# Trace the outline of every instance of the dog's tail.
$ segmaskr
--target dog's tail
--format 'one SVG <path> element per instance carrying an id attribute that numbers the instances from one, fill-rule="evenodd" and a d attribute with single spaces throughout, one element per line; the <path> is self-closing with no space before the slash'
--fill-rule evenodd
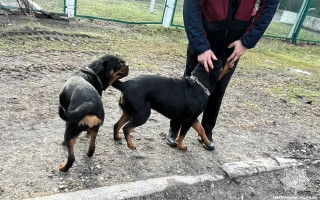
<path id="1" fill-rule="evenodd" d="M 117 89 L 121 91 L 125 91 L 124 90 L 126 87 L 126 83 L 128 82 L 122 82 L 119 80 L 117 80 L 113 82 L 112 86 Z"/>
<path id="2" fill-rule="evenodd" d="M 59 108 L 59 114 L 60 118 L 66 121 L 67 121 L 67 118 L 65 112 L 66 114 L 66 112 L 62 106 L 60 104 L 58 110 Z"/>
<path id="3" fill-rule="evenodd" d="M 88 110 L 93 110 L 95 109 L 91 103 L 86 102 L 81 105 L 76 109 L 71 111 L 66 111 L 60 104 L 59 109 L 59 114 L 61 118 L 62 119 L 67 122 L 72 123 L 78 123 L 79 121 L 79 125 L 81 125 L 81 121 L 87 116 L 88 116 Z"/>
<path id="4" fill-rule="evenodd" d="M 75 123 L 78 122 L 85 117 L 82 113 L 80 109 L 77 109 L 73 111 L 66 111 L 60 104 L 59 109 L 59 114 L 61 118 L 62 119 L 67 122 L 71 123 Z"/>

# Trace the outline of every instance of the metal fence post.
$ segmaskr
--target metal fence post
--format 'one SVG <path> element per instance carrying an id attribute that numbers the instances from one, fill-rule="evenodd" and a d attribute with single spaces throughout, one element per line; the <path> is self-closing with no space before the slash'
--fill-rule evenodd
<path id="1" fill-rule="evenodd" d="M 165 26 L 163 27 L 168 28 L 170 25 L 173 14 L 175 2 L 177 0 L 167 0 L 165 6 L 165 8 L 162 22 L 162 26 Z"/>
<path id="2" fill-rule="evenodd" d="M 65 4 L 66 9 L 65 10 L 65 15 L 66 13 L 68 18 L 73 18 L 75 15 L 75 10 L 76 0 L 65 0 L 66 6 Z"/>
<path id="3" fill-rule="evenodd" d="M 303 25 L 303 23 L 308 13 L 308 11 L 310 7 L 312 0 L 304 0 L 304 1 L 300 10 L 298 14 L 298 16 L 290 32 L 289 37 L 290 38 L 292 39 L 292 43 L 295 44 L 299 35 L 299 33 Z"/>
<path id="4" fill-rule="evenodd" d="M 151 0 L 150 7 L 150 8 L 149 12 L 152 13 L 153 13 L 155 5 L 155 0 Z"/>
<path id="5" fill-rule="evenodd" d="M 66 0 L 64 0 L 64 2 L 63 13 L 66 14 L 67 13 L 66 10 Z"/>
<path id="6" fill-rule="evenodd" d="M 173 24 L 175 14 L 177 5 L 177 0 L 175 0 L 174 6 L 173 13 L 170 25 L 172 26 Z"/>

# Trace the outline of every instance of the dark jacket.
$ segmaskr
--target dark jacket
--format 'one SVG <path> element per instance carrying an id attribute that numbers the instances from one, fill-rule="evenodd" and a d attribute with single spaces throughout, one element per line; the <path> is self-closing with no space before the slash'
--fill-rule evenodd
<path id="1" fill-rule="evenodd" d="M 215 54 L 230 52 L 227 48 L 229 44 L 237 40 L 241 39 L 243 46 L 250 49 L 254 47 L 260 39 L 270 23 L 277 9 L 280 0 L 260 0 L 258 11 L 256 11 L 255 5 L 258 0 L 184 0 L 183 14 L 184 18 L 184 23 L 189 43 L 189 47 L 197 55 L 198 55 L 211 48 Z"/>

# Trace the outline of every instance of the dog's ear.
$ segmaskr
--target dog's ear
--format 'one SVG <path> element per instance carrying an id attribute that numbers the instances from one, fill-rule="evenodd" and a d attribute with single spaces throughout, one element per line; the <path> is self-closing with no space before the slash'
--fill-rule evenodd
<path id="1" fill-rule="evenodd" d="M 105 72 L 113 70 L 114 62 L 113 60 L 107 59 L 103 59 L 105 60 L 100 60 L 98 68 L 99 69 L 98 73 L 105 73 Z"/>
<path id="2" fill-rule="evenodd" d="M 221 68 L 222 66 L 222 61 L 220 59 L 216 60 L 213 60 L 212 58 L 212 62 L 215 68 L 218 67 L 216 68 Z"/>
<path id="3" fill-rule="evenodd" d="M 218 78 L 222 70 L 222 61 L 218 59 L 219 60 L 213 60 L 212 58 L 212 62 L 214 66 L 214 69 L 211 69 L 210 67 L 210 72 L 209 70 L 210 75 L 214 80 L 218 80 Z"/>
<path id="4" fill-rule="evenodd" d="M 99 63 L 100 64 L 99 68 L 99 72 L 105 71 L 107 69 L 108 65 L 108 61 L 106 60 L 104 60 Z"/>
<path id="5" fill-rule="evenodd" d="M 105 70 L 106 62 L 105 64 L 103 60 L 98 60 L 96 61 L 95 61 L 88 66 L 90 68 L 97 74 L 103 72 Z"/>
<path id="6" fill-rule="evenodd" d="M 213 60 L 212 58 L 212 63 L 214 67 L 214 69 L 212 69 L 209 67 L 208 66 L 209 70 L 209 73 L 216 73 L 216 71 L 220 71 L 222 67 L 222 61 L 218 59 L 219 60 Z"/>

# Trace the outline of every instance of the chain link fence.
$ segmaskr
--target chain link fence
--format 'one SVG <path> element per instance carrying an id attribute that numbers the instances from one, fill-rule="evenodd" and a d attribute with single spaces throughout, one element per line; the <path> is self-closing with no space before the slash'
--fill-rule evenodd
<path id="1" fill-rule="evenodd" d="M 112 21 L 125 23 L 140 24 L 163 24 L 165 12 L 171 5 L 167 1 L 174 1 L 173 13 L 170 25 L 183 28 L 183 6 L 184 0 L 94 0 L 72 0 L 74 5 L 74 16 L 78 17 L 95 19 Z M 263 36 L 267 37 L 286 39 L 293 42 L 300 41 L 320 43 L 320 0 L 280 0 L 280 4 L 271 24 Z M 53 0 L 49 1 L 45 0 L 29 0 L 29 1 L 37 4 L 44 10 L 64 15 L 67 13 L 66 9 L 68 8 L 70 0 Z M 0 0 L 1 5 L 6 5 L 6 3 L 17 0 Z"/>
<path id="2" fill-rule="evenodd" d="M 77 0 L 76 5 L 76 16 L 81 17 L 102 19 L 106 20 L 123 22 L 127 23 L 144 24 L 162 24 L 163 13 L 165 5 L 165 0 L 156 0 L 153 5 L 150 0 L 97 0 L 93 1 L 89 0 Z"/>
<path id="3" fill-rule="evenodd" d="M 290 40 L 294 43 L 297 41 L 303 41 L 307 42 L 320 43 L 320 0 L 281 0 L 277 11 L 271 23 L 263 36 L 268 37 L 277 38 Z M 177 0 L 176 7 L 172 22 L 172 26 L 183 27 L 183 0 Z M 258 3 L 256 7 L 258 8 Z"/>

